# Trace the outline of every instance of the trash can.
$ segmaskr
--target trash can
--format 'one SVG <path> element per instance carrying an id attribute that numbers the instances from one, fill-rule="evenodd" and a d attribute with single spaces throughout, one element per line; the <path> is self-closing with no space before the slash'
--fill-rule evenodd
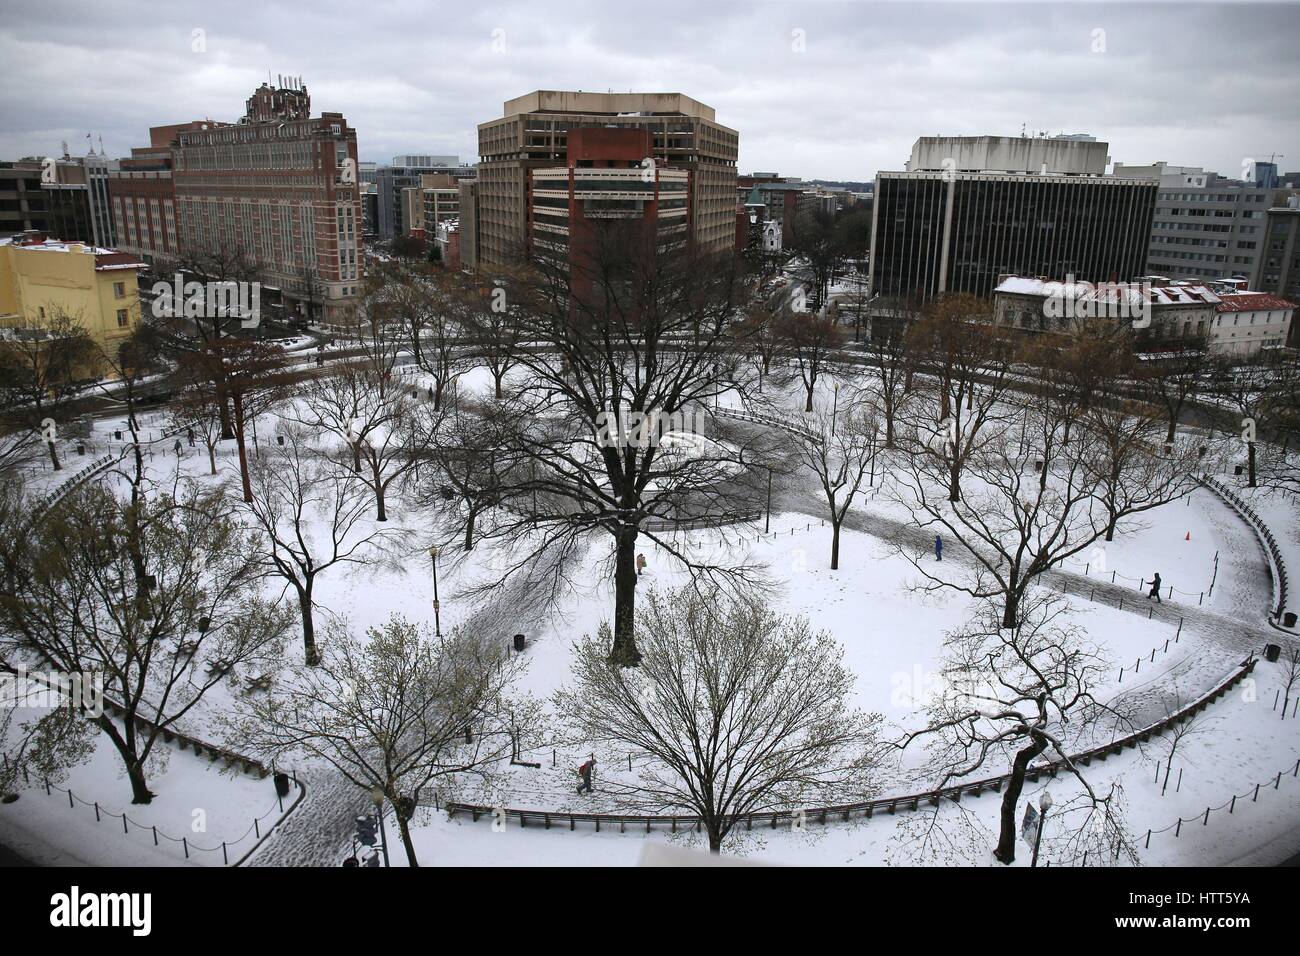
<path id="1" fill-rule="evenodd" d="M 1265 647 L 1264 651 L 1266 660 L 1270 662 L 1278 662 L 1281 649 L 1278 644 L 1268 643 Z"/>
<path id="2" fill-rule="evenodd" d="M 1283 626 L 1290 628 L 1295 628 L 1297 621 L 1297 613 L 1288 611 L 1283 614 Z"/>
<path id="3" fill-rule="evenodd" d="M 1240 465 L 1236 465 L 1234 468 L 1234 476 L 1240 476 L 1244 474 L 1244 466 Z"/>
<path id="4" fill-rule="evenodd" d="M 276 772 L 273 777 L 275 788 L 279 797 L 283 797 L 288 795 L 290 791 L 290 778 L 285 772 Z"/>
<path id="5" fill-rule="evenodd" d="M 526 636 L 521 633 L 519 634 L 515 634 L 513 638 L 513 646 L 515 651 L 520 652 L 524 651 L 526 646 Z"/>

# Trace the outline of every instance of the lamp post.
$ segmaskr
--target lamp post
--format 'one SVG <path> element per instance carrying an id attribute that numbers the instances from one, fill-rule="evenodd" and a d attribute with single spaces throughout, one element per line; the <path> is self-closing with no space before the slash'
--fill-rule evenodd
<path id="1" fill-rule="evenodd" d="M 765 515 L 765 534 L 769 533 L 770 529 L 771 501 L 772 477 L 772 470 L 769 465 L 768 470 Z"/>
<path id="2" fill-rule="evenodd" d="M 433 600 L 433 608 L 435 616 L 435 631 L 436 637 L 441 638 L 440 623 L 440 604 L 438 596 L 437 569 L 437 560 L 438 548 L 435 546 L 430 548 L 430 553 L 432 565 L 432 574 L 434 595 Z"/>
<path id="3" fill-rule="evenodd" d="M 371 798 L 375 807 L 381 841 L 381 849 L 385 868 L 390 866 L 386 837 L 386 833 L 383 820 L 383 807 L 384 795 L 381 788 L 376 787 L 371 790 Z"/>
<path id="4" fill-rule="evenodd" d="M 838 404 L 838 394 L 840 387 L 840 382 L 835 382 L 833 386 L 834 399 L 833 404 L 832 427 L 831 433 L 833 438 L 836 432 L 836 424 Z"/>
<path id="5" fill-rule="evenodd" d="M 1045 790 L 1040 800 L 1040 809 L 1041 813 L 1039 818 L 1031 863 L 1031 867 L 1036 867 L 1038 859 L 1042 833 L 1044 828 L 1047 815 L 1053 803 L 1050 792 Z"/>

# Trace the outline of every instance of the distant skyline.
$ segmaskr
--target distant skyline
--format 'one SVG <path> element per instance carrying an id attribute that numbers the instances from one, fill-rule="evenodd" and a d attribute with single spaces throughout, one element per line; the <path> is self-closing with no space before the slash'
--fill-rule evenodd
<path id="1" fill-rule="evenodd" d="M 301 76 L 312 96 L 313 112 L 341 111 L 357 129 L 361 159 L 385 163 L 398 154 L 457 154 L 465 163 L 477 161 L 476 125 L 500 115 L 503 101 L 539 88 L 682 92 L 715 108 L 718 122 L 740 131 L 740 172 L 772 171 L 808 179 L 871 180 L 878 170 L 901 169 L 916 138 L 925 135 L 1019 135 L 1021 130 L 1091 134 L 1109 143 L 1111 158 L 1133 166 L 1163 160 L 1240 177 L 1244 162 L 1278 154 L 1281 169 L 1300 169 L 1300 135 L 1294 113 L 1300 98 L 1300 4 L 916 4 L 847 2 L 741 3 L 667 1 L 647 7 L 585 3 L 486 3 L 448 8 L 405 0 L 362 6 L 325 0 L 309 5 L 176 2 L 161 5 L 135 0 L 107 5 L 78 2 L 26 6 L 0 23 L 0 60 L 9 66 L 0 93 L 0 159 L 59 154 L 62 140 L 79 156 L 100 138 L 115 158 L 148 143 L 148 127 L 202 118 L 230 121 L 241 116 L 245 99 L 270 73 Z"/>

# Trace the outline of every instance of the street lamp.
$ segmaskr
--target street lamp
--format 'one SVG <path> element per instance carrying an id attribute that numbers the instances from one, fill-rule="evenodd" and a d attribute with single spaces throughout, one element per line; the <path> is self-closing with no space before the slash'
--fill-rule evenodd
<path id="1" fill-rule="evenodd" d="M 385 867 L 390 867 L 383 817 L 383 805 L 384 797 L 383 790 L 377 786 L 371 789 L 371 799 L 376 809 L 376 816 L 379 828 L 381 841 L 381 848 Z"/>
<path id="2" fill-rule="evenodd" d="M 769 533 L 770 529 L 771 501 L 772 477 L 772 470 L 770 466 L 768 468 L 765 519 L 765 525 L 764 534 Z"/>
<path id="3" fill-rule="evenodd" d="M 832 428 L 831 434 L 834 438 L 836 431 L 836 424 L 838 404 L 838 393 L 840 389 L 840 383 L 836 381 L 833 386 L 834 400 L 833 405 Z"/>
<path id="4" fill-rule="evenodd" d="M 1040 814 L 1031 863 L 1031 867 L 1036 867 L 1038 859 L 1042 833 L 1044 828 L 1047 815 L 1053 803 L 1050 792 L 1045 790 L 1040 800 Z"/>
<path id="5" fill-rule="evenodd" d="M 437 564 L 438 548 L 435 546 L 430 548 L 430 553 L 432 564 L 432 574 L 434 594 L 433 601 L 433 608 L 435 616 L 435 632 L 437 638 L 441 639 L 440 622 L 440 604 L 438 596 L 437 569 Z"/>

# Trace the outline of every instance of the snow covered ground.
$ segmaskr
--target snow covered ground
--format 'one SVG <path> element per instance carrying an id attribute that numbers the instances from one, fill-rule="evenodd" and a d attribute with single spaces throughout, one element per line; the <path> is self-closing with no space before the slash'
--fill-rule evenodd
<path id="1" fill-rule="evenodd" d="M 968 621 L 973 601 L 955 590 L 921 594 L 917 570 L 872 528 L 871 518 L 905 523 L 909 511 L 886 493 L 859 501 L 860 528 L 843 531 L 840 571 L 829 571 L 830 535 L 810 497 L 807 509 L 777 511 L 770 536 L 761 536 L 761 522 L 728 532 L 696 531 L 682 537 L 695 552 L 763 566 L 781 612 L 804 615 L 836 638 L 858 679 L 854 703 L 884 715 L 891 734 L 919 726 L 926 694 L 934 690 L 944 634 Z M 1230 672 L 1254 634 L 1243 636 L 1235 621 L 1259 602 L 1262 559 L 1248 529 L 1212 494 L 1200 491 L 1129 520 L 1095 563 L 1092 554 L 1063 570 L 1136 590 L 1156 570 L 1190 618 L 1179 639 L 1169 617 L 1150 618 L 1069 592 L 1073 617 L 1114 663 L 1114 676 L 1098 688 L 1099 696 L 1144 702 L 1153 714 L 1173 699 L 1190 700 Z M 1276 665 L 1260 664 L 1252 703 L 1243 690 L 1212 706 L 1202 718 L 1214 729 L 1181 741 L 1172 770 L 1184 780 L 1162 796 L 1153 781 L 1156 759 L 1168 750 L 1159 742 L 1094 765 L 1090 778 L 1098 786 L 1121 779 L 1127 792 L 1129 829 L 1141 834 L 1191 816 L 1292 765 L 1300 754 L 1292 725 L 1266 709 L 1276 689 Z M 209 832 L 195 843 L 218 848 L 222 839 L 234 840 L 275 801 L 271 781 L 216 776 L 208 763 L 172 749 L 154 787 L 160 798 L 147 809 L 113 804 L 127 790 L 115 764 L 116 755 L 102 747 L 66 783 L 79 795 L 181 837 L 195 808 L 209 808 Z M 424 864 L 633 864 L 648 840 L 668 840 L 666 835 L 510 828 L 504 832 L 422 809 L 415 838 Z M 400 564 L 331 569 L 318 580 L 320 620 L 334 615 L 358 629 L 380 624 L 392 613 L 432 623 L 432 591 L 423 517 L 394 500 L 389 525 L 411 531 L 409 549 Z M 516 631 L 528 635 L 526 691 L 545 700 L 569 678 L 570 642 L 611 617 L 610 544 L 597 535 L 572 577 L 582 584 L 556 608 L 516 607 L 499 637 L 504 645 Z M 1285 853 L 1297 825 L 1300 782 L 1280 780 L 1280 789 L 1248 808 L 1211 813 L 1211 824 L 1155 834 L 1143 861 L 1153 863 L 1227 863 Z M 832 865 L 915 861 L 916 842 L 901 816 L 790 831 L 746 832 L 733 849 L 759 862 Z M 158 858 L 151 840 L 108 840 L 120 820 L 87 824 L 81 806 L 68 811 L 65 793 L 46 798 L 43 788 L 0 810 L 0 840 L 23 852 L 46 841 L 48 851 L 81 862 L 144 862 Z M 439 797 L 534 809 L 596 811 L 613 808 L 600 794 L 577 796 L 572 769 L 593 747 L 557 732 L 530 753 L 542 769 L 515 768 L 493 792 L 445 791 Z M 439 566 L 443 628 L 469 621 L 475 609 L 461 592 L 501 560 L 494 547 L 483 545 L 462 561 Z M 219 455 L 220 476 L 209 478 L 203 449 L 186 449 L 179 462 L 166 442 L 149 463 L 159 476 L 181 471 L 203 481 L 235 481 L 237 463 L 229 452 Z M 181 728 L 215 742 L 227 739 L 226 716 L 239 708 L 240 696 L 232 686 L 210 695 Z M 649 564 L 638 587 L 671 587 L 685 582 L 685 573 L 647 539 L 642 546 Z M 912 753 L 879 780 L 880 794 L 922 791 L 928 785 Z M 989 795 L 962 803 L 984 826 L 992 825 L 999 798 Z M 774 407 L 788 414 L 802 407 L 798 384 L 782 392 L 768 388 Z M 601 775 L 628 776 L 625 753 L 599 753 Z M 458 388 L 484 393 L 492 382 L 485 367 L 462 377 Z M 119 423 L 111 418 L 95 423 L 93 439 L 113 447 Z M 1300 551 L 1300 523 L 1279 511 L 1277 517 Z M 818 385 L 817 406 L 832 404 L 831 377 Z M 167 422 L 151 412 L 141 427 L 161 435 Z M 302 650 L 293 642 L 283 679 L 290 680 Z M 960 854 L 953 862 L 987 863 L 985 851 Z M 278 426 L 265 418 L 257 424 L 266 445 Z M 960 561 L 945 554 L 945 573 L 964 574 Z M 1141 675 L 1119 671 L 1141 656 Z M 390 824 L 390 850 L 402 854 Z M 65 842 L 46 837 L 57 830 L 69 835 Z M 1052 782 L 1067 799 L 1070 784 Z"/>

